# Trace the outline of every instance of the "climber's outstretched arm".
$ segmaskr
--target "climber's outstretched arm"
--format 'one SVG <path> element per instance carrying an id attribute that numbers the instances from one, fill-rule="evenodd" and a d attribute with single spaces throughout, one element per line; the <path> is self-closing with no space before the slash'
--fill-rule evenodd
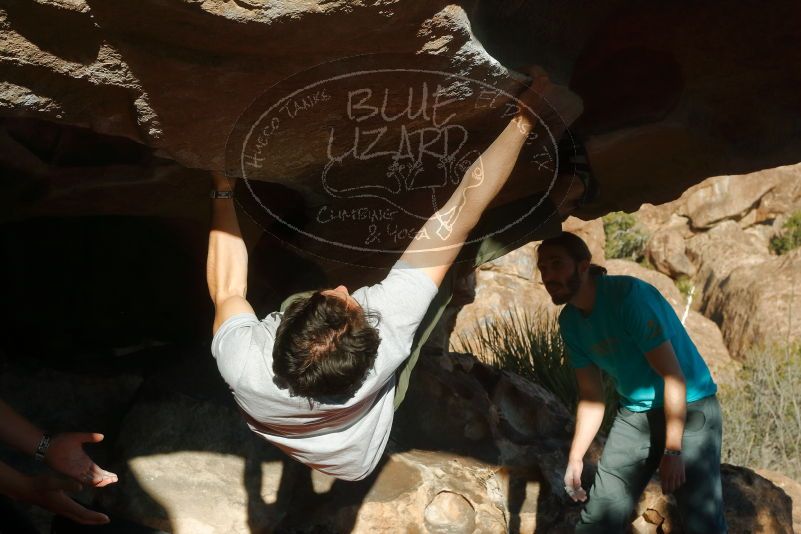
<path id="1" fill-rule="evenodd" d="M 211 199 L 212 207 L 211 224 L 207 262 L 207 281 L 211 298 L 215 307 L 215 316 L 213 326 L 213 335 L 227 318 L 239 313 L 254 313 L 253 309 L 246 299 L 248 253 L 240 231 L 233 199 Z M 230 181 L 221 173 L 213 173 L 213 188 L 219 191 L 232 189 Z"/>
<path id="2" fill-rule="evenodd" d="M 438 287 L 458 254 L 470 231 L 475 227 L 484 211 L 509 178 L 521 150 L 537 119 L 521 110 L 509 123 L 494 142 L 489 146 L 467 170 L 461 182 L 447 203 L 429 218 L 400 259 L 425 272 Z M 581 99 L 567 88 L 553 84 L 542 69 L 535 67 L 531 70 L 532 81 L 530 85 L 519 98 L 538 117 L 554 117 L 548 126 L 557 138 L 580 115 L 583 108 Z"/>
<path id="3" fill-rule="evenodd" d="M 401 258 L 407 263 L 422 270 L 438 287 L 454 261 L 469 233 L 478 222 L 483 212 L 506 182 L 513 169 L 521 149 L 533 125 L 522 113 L 514 117 L 498 137 L 477 159 L 468 169 L 448 202 L 428 219 Z"/>

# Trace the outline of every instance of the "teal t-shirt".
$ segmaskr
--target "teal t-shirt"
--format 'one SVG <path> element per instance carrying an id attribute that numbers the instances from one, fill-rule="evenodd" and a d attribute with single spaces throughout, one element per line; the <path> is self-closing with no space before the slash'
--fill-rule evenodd
<path id="1" fill-rule="evenodd" d="M 596 300 L 591 313 L 585 317 L 579 309 L 570 304 L 565 305 L 559 317 L 560 329 L 572 367 L 580 368 L 595 364 L 613 378 L 623 406 L 633 411 L 644 411 L 664 405 L 664 380 L 650 365 L 644 354 L 670 339 L 686 381 L 688 403 L 715 394 L 718 390 L 706 364 L 671 306 L 653 285 L 630 276 L 602 275 L 596 278 L 597 287 Z"/>

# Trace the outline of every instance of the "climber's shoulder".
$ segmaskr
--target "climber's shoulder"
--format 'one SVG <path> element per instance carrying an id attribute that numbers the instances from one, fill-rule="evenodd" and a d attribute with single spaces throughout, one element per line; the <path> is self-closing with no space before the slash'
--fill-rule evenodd
<path id="1" fill-rule="evenodd" d="M 213 330 L 212 334 L 215 334 L 221 325 L 229 318 L 237 314 L 246 313 L 256 314 L 247 300 L 240 295 L 232 295 L 222 299 L 215 304 L 215 316 L 213 324 Z"/>

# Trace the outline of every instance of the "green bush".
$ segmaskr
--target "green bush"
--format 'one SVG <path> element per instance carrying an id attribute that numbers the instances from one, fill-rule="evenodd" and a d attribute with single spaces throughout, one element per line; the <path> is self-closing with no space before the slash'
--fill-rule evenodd
<path id="1" fill-rule="evenodd" d="M 496 318 L 493 323 L 477 324 L 472 336 L 459 335 L 456 349 L 471 353 L 487 364 L 516 373 L 541 385 L 554 394 L 567 408 L 571 413 L 575 414 L 578 402 L 578 388 L 574 372 L 567 359 L 556 316 L 544 309 L 535 320 L 530 314 L 514 309 L 507 315 Z M 617 407 L 617 396 L 612 379 L 604 374 L 604 387 L 607 407 L 602 432 L 609 432 Z"/>
<path id="2" fill-rule="evenodd" d="M 648 240 L 648 235 L 638 223 L 634 215 L 623 212 L 612 212 L 602 218 L 606 238 L 605 253 L 607 259 L 626 259 L 641 262 L 645 261 L 645 250 Z"/>
<path id="3" fill-rule="evenodd" d="M 751 350 L 746 359 L 739 383 L 735 386 L 721 387 L 720 397 L 724 420 L 724 435 L 722 451 L 722 461 L 754 468 L 765 468 L 777 471 L 797 480 L 801 478 L 801 400 L 797 397 L 801 389 L 801 344 L 792 347 L 756 348 Z"/>
<path id="4" fill-rule="evenodd" d="M 678 290 L 684 295 L 685 299 L 689 298 L 690 293 L 694 284 L 691 278 L 684 275 L 673 281 L 674 282 Z"/>
<path id="5" fill-rule="evenodd" d="M 781 233 L 771 238 L 770 243 L 771 250 L 776 254 L 781 255 L 801 246 L 801 212 L 796 212 L 783 224 Z"/>

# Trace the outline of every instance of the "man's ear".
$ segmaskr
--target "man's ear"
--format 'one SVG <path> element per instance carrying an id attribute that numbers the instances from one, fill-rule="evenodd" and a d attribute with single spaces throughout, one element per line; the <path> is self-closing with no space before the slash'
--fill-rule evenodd
<path id="1" fill-rule="evenodd" d="M 578 267 L 580 275 L 584 276 L 589 270 L 591 264 L 591 260 L 581 260 L 578 265 Z"/>

